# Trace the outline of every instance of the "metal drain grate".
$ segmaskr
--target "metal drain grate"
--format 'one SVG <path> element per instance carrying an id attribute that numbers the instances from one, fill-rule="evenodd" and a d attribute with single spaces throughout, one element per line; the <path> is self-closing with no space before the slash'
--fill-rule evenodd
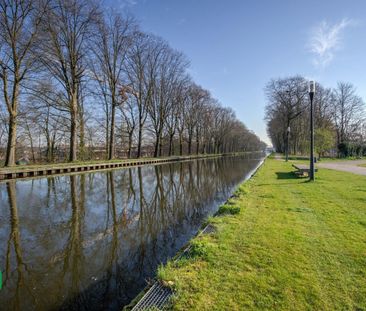
<path id="1" fill-rule="evenodd" d="M 157 281 L 152 286 L 132 309 L 131 311 L 163 310 L 167 307 L 167 304 L 173 293 L 172 289 L 163 285 Z M 188 245 L 176 258 L 174 261 L 176 262 L 180 259 L 184 257 L 189 257 L 189 252 L 192 246 Z M 199 234 L 207 234 L 214 233 L 217 229 L 209 223 Z"/>
<path id="2" fill-rule="evenodd" d="M 164 310 L 164 309 L 169 301 L 169 300 L 173 293 L 172 289 L 169 288 L 165 286 L 158 282 L 155 282 L 153 285 L 142 298 L 133 308 L 132 311 L 153 310 Z"/>
<path id="3" fill-rule="evenodd" d="M 202 230 L 201 234 L 210 234 L 215 232 L 216 230 L 216 228 L 210 224 L 209 224 Z"/>

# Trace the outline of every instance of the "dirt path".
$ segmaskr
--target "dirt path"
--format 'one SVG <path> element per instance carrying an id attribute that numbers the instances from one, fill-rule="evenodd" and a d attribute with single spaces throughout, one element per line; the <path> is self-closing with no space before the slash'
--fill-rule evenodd
<path id="1" fill-rule="evenodd" d="M 331 169 L 335 170 L 348 172 L 360 175 L 365 175 L 366 177 L 366 167 L 361 167 L 357 165 L 364 164 L 366 164 L 366 160 L 348 160 L 350 161 L 329 162 L 321 162 L 316 164 L 317 167 L 322 168 Z"/>

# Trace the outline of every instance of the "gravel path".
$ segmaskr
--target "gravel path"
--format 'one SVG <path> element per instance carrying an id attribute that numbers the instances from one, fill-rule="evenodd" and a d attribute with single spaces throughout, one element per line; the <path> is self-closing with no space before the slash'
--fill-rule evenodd
<path id="1" fill-rule="evenodd" d="M 366 167 L 361 167 L 357 165 L 364 164 L 366 164 L 366 160 L 348 160 L 350 161 L 329 162 L 321 162 L 316 164 L 317 167 L 322 168 L 331 169 L 335 170 L 348 172 L 360 175 L 365 175 L 366 177 Z"/>

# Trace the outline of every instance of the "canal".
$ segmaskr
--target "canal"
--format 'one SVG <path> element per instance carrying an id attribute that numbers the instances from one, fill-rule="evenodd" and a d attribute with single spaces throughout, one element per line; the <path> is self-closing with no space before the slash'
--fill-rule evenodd
<path id="1" fill-rule="evenodd" d="M 0 269 L 2 273 L 2 288 L 0 292 L 0 310 L 120 310 L 134 298 L 146 285 L 146 281 L 154 277 L 158 265 L 170 258 L 195 235 L 205 219 L 216 212 L 219 206 L 259 163 L 263 155 L 254 153 L 241 156 L 231 156 L 188 161 L 177 163 L 154 165 L 72 175 L 62 175 L 46 178 L 12 181 L 0 183 Z"/>

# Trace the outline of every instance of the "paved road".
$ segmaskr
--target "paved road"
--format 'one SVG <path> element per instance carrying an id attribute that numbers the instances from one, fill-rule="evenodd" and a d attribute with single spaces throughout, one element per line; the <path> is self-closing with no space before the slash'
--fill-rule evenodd
<path id="1" fill-rule="evenodd" d="M 366 177 L 366 167 L 361 167 L 357 165 L 364 164 L 366 164 L 366 160 L 348 160 L 350 161 L 329 162 L 318 162 L 316 165 L 317 167 L 322 168 L 333 169 L 335 170 L 348 172 L 360 175 L 365 175 Z"/>

